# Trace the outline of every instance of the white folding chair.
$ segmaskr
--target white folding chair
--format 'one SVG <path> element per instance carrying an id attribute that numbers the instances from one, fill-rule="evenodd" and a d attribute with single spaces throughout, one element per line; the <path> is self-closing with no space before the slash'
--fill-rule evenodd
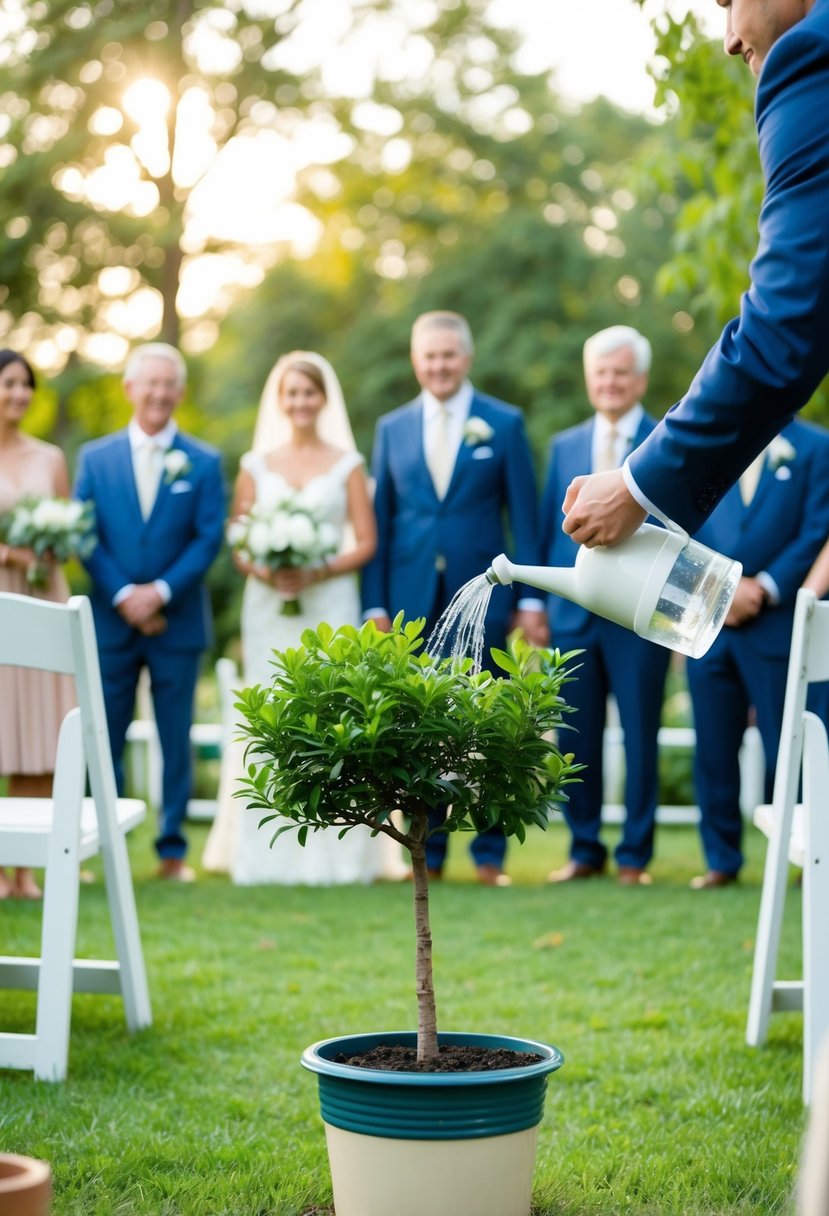
<path id="1" fill-rule="evenodd" d="M 806 1104 L 810 1101 L 817 1044 L 829 1028 L 829 963 L 824 945 L 829 918 L 829 752 L 824 724 L 805 708 L 809 684 L 829 679 L 829 602 L 818 602 L 813 592 L 802 590 L 797 595 L 782 726 L 772 805 L 757 807 L 754 821 L 768 837 L 746 1033 L 747 1044 L 758 1047 L 766 1040 L 771 1012 L 802 1009 L 804 1016 L 803 1098 Z M 789 863 L 803 866 L 802 916 L 803 974 L 800 980 L 781 981 L 775 979 Z M 802 802 L 797 802 L 801 771 L 803 778 Z"/>
<path id="2" fill-rule="evenodd" d="M 106 723 L 96 641 L 90 606 L 86 597 L 74 597 L 65 605 L 0 593 L 0 663 L 73 675 L 79 706 L 67 715 L 60 730 L 52 798 L 0 798 L 0 865 L 45 868 L 41 958 L 0 956 L 0 988 L 37 990 L 36 1033 L 0 1033 L 0 1068 L 32 1069 L 37 1079 L 56 1081 L 66 1077 L 72 992 L 122 994 L 128 1027 L 133 1030 L 151 1025 L 151 1009 L 124 833 L 145 818 L 144 802 L 117 798 Z M 80 866 L 85 859 L 101 853 L 108 903 L 117 960 L 83 960 L 75 958 Z M 92 798 L 83 797 L 88 772 Z"/>

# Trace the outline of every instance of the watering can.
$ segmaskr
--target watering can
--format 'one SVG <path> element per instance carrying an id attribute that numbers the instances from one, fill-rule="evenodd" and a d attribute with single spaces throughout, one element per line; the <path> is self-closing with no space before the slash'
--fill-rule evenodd
<path id="1" fill-rule="evenodd" d="M 742 566 L 694 540 L 674 525 L 664 528 L 645 523 L 631 537 L 613 547 L 579 548 L 574 567 L 538 567 L 512 564 L 503 553 L 494 559 L 485 576 L 491 584 L 508 585 L 516 581 L 553 593 L 636 632 L 639 636 L 694 658 L 704 655 L 721 629 L 742 573 Z"/>

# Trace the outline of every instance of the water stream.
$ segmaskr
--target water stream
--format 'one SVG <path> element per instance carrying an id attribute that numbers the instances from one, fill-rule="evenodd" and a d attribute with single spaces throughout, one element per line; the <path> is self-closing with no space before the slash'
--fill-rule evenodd
<path id="1" fill-rule="evenodd" d="M 482 666 L 485 634 L 484 623 L 494 585 L 485 573 L 470 580 L 459 589 L 437 623 L 426 643 L 426 652 L 436 661 L 443 657 L 458 659 L 468 656 L 472 659 L 474 671 L 479 672 Z"/>

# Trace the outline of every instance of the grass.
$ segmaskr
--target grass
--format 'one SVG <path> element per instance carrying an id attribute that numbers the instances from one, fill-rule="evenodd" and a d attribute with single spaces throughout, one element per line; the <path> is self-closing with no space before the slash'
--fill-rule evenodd
<path id="1" fill-rule="evenodd" d="M 760 835 L 747 829 L 749 859 L 741 885 L 716 892 L 690 892 L 687 880 L 701 868 L 694 829 L 661 828 L 651 888 L 623 889 L 607 878 L 555 889 L 543 884 L 544 874 L 566 858 L 567 832 L 557 825 L 509 851 L 513 888 L 492 890 L 474 884 L 464 839 L 452 840 L 449 881 L 435 886 L 432 901 L 439 1019 L 443 1028 L 522 1034 L 552 1042 L 564 1051 L 565 1067 L 550 1079 L 535 1179 L 534 1216 L 601 1214 L 743 1216 L 789 1212 L 804 1119 L 800 1096 L 802 1047 L 800 1015 L 775 1015 L 766 1049 L 748 1049 L 744 1035 L 763 851 Z M 118 998 L 75 996 L 68 1081 L 57 1086 L 34 1082 L 29 1072 L 0 1072 L 0 1148 L 49 1159 L 55 1173 L 55 1216 L 292 1216 L 329 1210 L 331 1194 L 315 1081 L 297 1062 L 307 1043 L 336 1033 L 414 1027 L 413 923 L 407 884 L 334 889 L 234 888 L 223 878 L 202 876 L 196 887 L 163 886 L 152 879 L 151 826 L 142 827 L 130 844 L 155 1020 L 150 1030 L 129 1038 Z M 107 956 L 111 948 L 101 882 L 82 891 L 79 954 Z M 37 953 L 40 909 L 8 902 L 0 907 L 4 953 Z M 34 1021 L 33 994 L 1 992 L 0 1028 L 30 1031 Z M 784 927 L 783 968 L 791 976 L 799 973 L 799 891 L 791 890 Z M 191 826 L 192 857 L 199 858 L 206 827 Z"/>

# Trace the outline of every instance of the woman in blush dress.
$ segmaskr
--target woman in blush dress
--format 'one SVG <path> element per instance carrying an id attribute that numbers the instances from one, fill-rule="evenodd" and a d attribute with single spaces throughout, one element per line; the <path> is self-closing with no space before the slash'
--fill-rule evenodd
<path id="1" fill-rule="evenodd" d="M 74 684 L 70 677 L 20 668 L 0 667 L 0 774 L 7 779 L 7 792 L 10 797 L 50 797 L 60 723 L 75 703 Z M 0 515 L 25 498 L 68 497 L 70 492 L 68 472 L 62 451 L 23 432 L 19 427 L 29 407 L 35 386 L 34 372 L 24 357 L 9 349 L 0 351 Z M 27 582 L 27 570 L 36 562 L 33 550 L 1 543 L 0 548 L 0 590 L 64 603 L 68 598 L 68 587 L 60 568 L 46 559 L 48 572 L 46 586 L 34 588 Z M 11 897 L 38 899 L 42 894 L 29 868 L 17 868 L 12 876 L 0 867 L 0 900 Z"/>
<path id="2" fill-rule="evenodd" d="M 376 528 L 363 459 L 356 450 L 338 379 L 327 361 L 312 352 L 295 352 L 280 359 L 268 378 L 262 397 L 252 450 L 242 458 L 231 511 L 233 519 L 248 512 L 253 504 L 277 503 L 289 490 L 335 529 L 341 541 L 339 552 L 326 561 L 299 568 L 274 571 L 235 555 L 235 565 L 246 578 L 242 609 L 241 630 L 245 686 L 270 683 L 272 651 L 299 645 L 303 630 L 325 621 L 334 626 L 361 623 L 356 572 L 372 557 L 376 546 Z M 259 830 L 259 815 L 233 794 L 243 770 L 243 747 L 238 741 L 226 749 L 223 759 L 217 814 L 204 850 L 203 864 L 207 870 L 229 871 L 234 884 L 328 885 L 374 881 L 384 868 L 382 839 L 359 827 L 341 838 L 333 830 L 310 833 L 303 848 L 293 832 L 284 832 L 270 848 L 270 840 L 281 823 L 275 820 Z M 281 613 L 284 599 L 300 600 L 300 616 Z"/>

